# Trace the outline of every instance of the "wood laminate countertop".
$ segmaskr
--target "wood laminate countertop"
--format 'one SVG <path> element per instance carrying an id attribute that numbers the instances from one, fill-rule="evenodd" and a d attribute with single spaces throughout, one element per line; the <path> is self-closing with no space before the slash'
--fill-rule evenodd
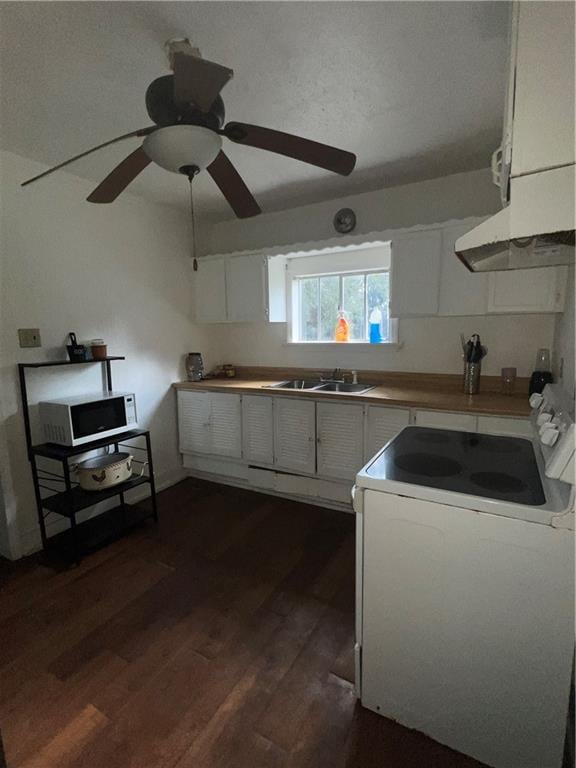
<path id="1" fill-rule="evenodd" d="M 233 378 L 229 379 L 214 378 L 196 382 L 187 381 L 175 383 L 174 388 L 181 390 L 250 393 L 255 393 L 322 400 L 344 400 L 352 402 L 368 402 L 382 405 L 399 406 L 500 416 L 524 418 L 530 415 L 530 409 L 526 395 L 507 396 L 491 391 L 474 395 L 467 395 L 456 390 L 443 390 L 421 386 L 379 384 L 364 394 L 329 392 L 318 390 L 298 390 L 270 388 L 271 385 L 279 383 L 279 380 Z"/>

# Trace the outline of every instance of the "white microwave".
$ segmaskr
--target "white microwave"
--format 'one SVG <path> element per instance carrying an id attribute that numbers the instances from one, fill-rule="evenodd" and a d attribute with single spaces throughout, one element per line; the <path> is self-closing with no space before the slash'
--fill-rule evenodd
<path id="1" fill-rule="evenodd" d="M 134 393 L 106 392 L 39 402 L 40 420 L 44 439 L 49 442 L 75 447 L 98 439 L 112 436 L 137 427 L 137 417 L 135 397 Z"/>

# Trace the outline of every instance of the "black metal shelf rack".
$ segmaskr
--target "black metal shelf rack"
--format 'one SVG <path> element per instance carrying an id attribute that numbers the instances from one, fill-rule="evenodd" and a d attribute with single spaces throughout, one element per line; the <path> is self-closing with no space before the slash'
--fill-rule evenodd
<path id="1" fill-rule="evenodd" d="M 94 542 L 94 520 L 102 518 L 106 523 L 117 517 L 109 512 L 79 524 L 76 519 L 77 512 L 119 495 L 120 500 L 119 510 L 122 522 L 119 533 L 124 532 L 147 517 L 158 519 L 155 483 L 150 434 L 148 430 L 128 430 L 108 438 L 101 438 L 76 447 L 71 447 L 50 443 L 33 445 L 32 440 L 26 374 L 27 369 L 32 369 L 61 366 L 74 366 L 99 363 L 103 365 L 108 393 L 112 391 L 111 362 L 126 359 L 119 356 L 111 356 L 100 360 L 74 361 L 50 361 L 34 363 L 22 363 L 18 365 L 28 458 L 31 466 L 40 532 L 44 550 L 49 550 L 49 538 L 46 532 L 46 516 L 56 514 L 70 519 L 70 533 L 72 540 L 74 561 L 79 564 L 82 553 L 81 542 Z M 121 446 L 146 454 L 147 474 L 134 474 L 125 482 L 100 491 L 84 491 L 76 482 L 72 481 L 69 460 L 75 456 L 113 445 L 115 452 L 119 452 Z M 125 492 L 144 484 L 149 484 L 151 493 L 151 512 L 144 515 L 137 513 L 134 507 L 125 503 Z M 61 473 L 52 472 L 36 464 L 38 457 L 49 459 L 60 463 Z M 144 439 L 145 446 L 133 444 Z M 49 491 L 51 495 L 43 495 L 42 490 Z M 58 534 L 54 539 L 60 539 L 62 534 Z M 64 489 L 53 488 L 54 484 Z M 108 539 L 100 537 L 100 542 Z"/>

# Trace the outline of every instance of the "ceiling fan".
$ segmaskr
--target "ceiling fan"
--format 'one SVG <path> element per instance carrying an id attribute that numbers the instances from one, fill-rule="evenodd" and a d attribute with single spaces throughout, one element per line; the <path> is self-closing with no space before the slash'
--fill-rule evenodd
<path id="1" fill-rule="evenodd" d="M 246 123 L 232 122 L 224 124 L 225 111 L 220 92 L 233 75 L 232 69 L 202 58 L 198 49 L 192 47 L 187 39 L 173 39 L 165 45 L 173 74 L 157 78 L 149 86 L 146 93 L 146 108 L 153 125 L 122 135 L 77 155 L 24 182 L 22 187 L 98 150 L 129 138 L 143 137 L 143 143 L 114 168 L 87 198 L 90 203 L 112 203 L 152 161 L 167 170 L 185 175 L 190 180 L 205 168 L 239 218 L 251 217 L 261 212 L 260 207 L 229 159 L 222 149 L 223 137 L 233 142 L 277 153 L 343 175 L 349 175 L 355 166 L 356 156 L 346 151 L 290 134 Z"/>

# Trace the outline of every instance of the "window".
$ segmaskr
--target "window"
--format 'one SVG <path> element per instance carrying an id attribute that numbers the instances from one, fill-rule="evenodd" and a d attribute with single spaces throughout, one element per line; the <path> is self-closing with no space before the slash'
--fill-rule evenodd
<path id="1" fill-rule="evenodd" d="M 390 339 L 389 304 L 389 271 L 372 271 L 296 277 L 293 282 L 293 306 L 297 313 L 293 325 L 293 341 L 308 342 L 335 342 L 335 330 L 339 309 L 342 308 L 348 321 L 351 342 L 367 342 L 371 339 L 370 321 L 378 320 L 378 331 L 372 330 L 372 338 L 378 337 L 382 342 Z"/>
<path id="2" fill-rule="evenodd" d="M 285 305 L 288 323 L 288 340 L 292 343 L 336 343 L 335 334 L 340 309 L 344 311 L 349 327 L 349 343 L 396 343 L 396 321 L 389 317 L 390 270 L 391 264 L 391 244 L 388 240 L 371 242 L 321 248 L 313 251 L 302 251 L 284 256 L 283 267 L 274 272 L 275 284 L 280 284 L 280 272 L 284 272 L 282 282 L 286 291 Z"/>

